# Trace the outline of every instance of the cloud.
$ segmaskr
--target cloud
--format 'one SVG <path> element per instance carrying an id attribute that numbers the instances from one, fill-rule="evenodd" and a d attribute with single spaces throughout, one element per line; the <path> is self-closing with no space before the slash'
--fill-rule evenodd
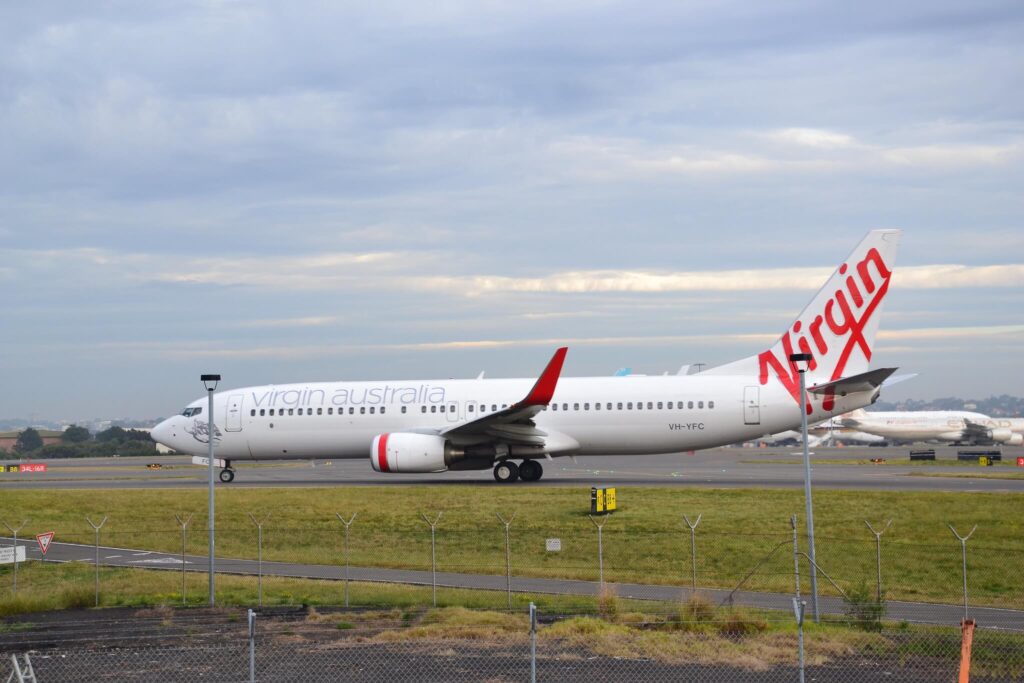
<path id="1" fill-rule="evenodd" d="M 237 327 L 244 328 L 285 328 L 318 327 L 328 325 L 341 319 L 336 316 L 311 316 L 307 317 L 270 319 L 260 319 L 248 320 L 237 323 Z"/>
<path id="2" fill-rule="evenodd" d="M 499 276 L 434 277 L 420 279 L 424 286 L 453 291 L 465 291 L 474 295 L 493 292 L 544 292 L 567 293 L 622 292 L 670 292 L 741 291 L 816 289 L 832 274 L 830 268 L 785 268 L 779 269 L 706 271 L 666 273 L 635 271 L 584 271 L 557 273 L 546 277 L 526 278 Z M 1024 263 L 995 266 L 937 265 L 897 268 L 894 275 L 893 288 L 913 289 L 1012 287 L 1024 286 Z"/>
<path id="3" fill-rule="evenodd" d="M 328 252 L 281 256 L 198 257 L 179 255 L 169 257 L 143 253 L 123 253 L 90 247 L 61 250 L 0 250 L 8 263 L 20 264 L 5 268 L 58 273 L 70 278 L 75 269 L 101 268 L 102 274 L 91 271 L 81 274 L 91 279 L 98 276 L 144 282 L 287 290 L 327 291 L 341 289 L 431 290 L 472 297 L 500 292 L 574 294 L 600 293 L 733 292 L 772 290 L 813 290 L 819 288 L 833 272 L 829 267 L 782 268 L 692 271 L 622 270 L 587 270 L 556 272 L 542 276 L 484 275 L 430 275 L 452 256 L 443 252 Z M 892 287 L 906 289 L 1009 288 L 1024 287 L 1024 264 L 986 265 L 938 264 L 896 267 Z"/>
<path id="4" fill-rule="evenodd" d="M 879 156 L 888 163 L 900 166 L 956 168 L 963 167 L 1004 164 L 1020 158 L 1024 145 L 1015 142 L 1003 145 L 974 145 L 964 144 L 928 145 L 913 147 L 901 147 L 879 150 Z"/>
<path id="5" fill-rule="evenodd" d="M 912 340 L 988 337 L 999 336 L 1024 336 L 1024 325 L 990 325 L 986 326 L 942 327 L 890 330 L 883 329 L 878 332 L 878 338 L 882 340 Z"/>
<path id="6" fill-rule="evenodd" d="M 822 149 L 836 149 L 852 147 L 857 143 L 851 135 L 825 130 L 806 128 L 787 128 L 769 133 L 768 137 L 775 140 L 800 146 Z"/>
<path id="7" fill-rule="evenodd" d="M 766 332 L 735 333 L 726 332 L 714 334 L 597 336 L 587 337 L 553 337 L 494 339 L 456 339 L 436 341 L 319 345 L 288 344 L 284 345 L 240 346 L 233 342 L 210 341 L 185 345 L 168 342 L 118 342 L 97 344 L 96 349 L 178 360 L 209 358 L 244 359 L 248 358 L 309 359 L 357 355 L 369 353 L 424 352 L 545 347 L 552 348 L 564 345 L 571 347 L 676 347 L 695 344 L 739 346 L 752 352 L 770 345 L 778 338 L 778 333 Z M 915 341 L 988 338 L 1003 339 L 1024 339 L 1024 325 L 916 328 L 879 331 L 877 350 L 889 352 L 908 352 L 919 351 L 933 346 L 886 345 L 892 341 L 911 340 Z"/>

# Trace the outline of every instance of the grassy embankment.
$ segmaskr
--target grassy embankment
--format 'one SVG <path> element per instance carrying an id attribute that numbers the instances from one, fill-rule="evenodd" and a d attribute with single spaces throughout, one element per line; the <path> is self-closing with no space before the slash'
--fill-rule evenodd
<path id="1" fill-rule="evenodd" d="M 540 645 L 555 644 L 597 655 L 671 663 L 696 663 L 764 670 L 777 666 L 793 666 L 796 656 L 796 627 L 790 614 L 744 609 L 720 609 L 701 599 L 672 604 L 625 600 L 607 595 L 600 599 L 542 595 L 515 595 L 513 612 L 505 612 L 505 596 L 495 592 L 440 589 L 437 609 L 430 609 L 431 592 L 428 587 L 388 586 L 354 583 L 350 587 L 351 602 L 361 610 L 317 611 L 316 606 L 338 604 L 340 585 L 335 582 L 269 578 L 264 580 L 264 605 L 309 605 L 306 621 L 310 626 L 351 631 L 361 639 L 380 642 L 471 641 L 476 645 L 526 643 L 528 635 L 527 603 L 534 600 L 543 616 L 569 616 L 539 629 Z M 821 624 L 806 623 L 807 662 L 813 666 L 839 661 L 860 662 L 865 655 L 905 665 L 955 671 L 959 653 L 959 634 L 956 628 L 919 627 L 901 623 L 882 623 L 882 630 L 865 630 L 839 617 L 826 617 Z M 22 613 L 21 619 L 0 622 L 0 631 L 13 632 L 32 629 L 31 612 L 93 606 L 93 568 L 83 564 L 32 564 L 23 571 L 19 599 L 0 599 L 0 617 Z M 136 569 L 102 569 L 101 574 L 101 606 L 147 607 L 180 603 L 180 574 Z M 1020 634 L 979 631 L 975 635 L 973 675 L 1019 677 L 1024 671 Z M 250 578 L 227 576 L 218 579 L 218 604 L 247 606 L 255 604 L 255 582 Z M 188 575 L 188 605 L 205 605 L 205 577 Z M 306 631 L 302 625 L 288 622 L 286 636 L 291 644 Z M 262 636 L 273 642 L 273 629 Z M 54 585 L 67 586 L 60 591 L 51 590 Z"/>
<path id="2" fill-rule="evenodd" d="M 218 554 L 228 557 L 256 557 L 256 532 L 246 513 L 271 516 L 264 528 L 263 559 L 328 564 L 341 564 L 342 527 L 333 513 L 358 514 L 350 532 L 352 565 L 430 569 L 429 529 L 418 513 L 445 513 L 438 527 L 438 570 L 504 574 L 504 535 L 495 513 L 518 515 L 512 525 L 512 563 L 515 576 L 561 577 L 597 580 L 596 531 L 588 518 L 588 489 L 474 486 L 385 487 L 248 489 L 239 487 L 218 489 Z M 883 538 L 883 580 L 888 598 L 956 602 L 961 599 L 960 546 L 945 525 L 951 523 L 963 532 L 979 526 L 969 545 L 971 603 L 1024 608 L 1024 593 L 1015 584 L 1015 570 L 1024 560 L 1024 519 L 1012 513 L 1024 503 L 1023 495 L 844 491 L 820 490 L 815 493 L 818 563 L 843 586 L 874 585 L 874 540 L 863 520 L 879 525 L 891 517 L 895 524 Z M 704 515 L 697 532 L 699 586 L 731 588 L 774 547 L 792 540 L 788 517 L 803 510 L 802 492 L 785 490 L 705 490 L 621 487 L 619 493 L 620 510 L 604 526 L 605 579 L 612 581 L 689 585 L 690 575 L 689 534 L 681 515 Z M 24 536 L 54 529 L 57 541 L 93 542 L 93 533 L 84 518 L 109 516 L 100 542 L 117 547 L 180 551 L 180 535 L 173 513 L 195 511 L 189 534 L 189 553 L 205 554 L 206 494 L 203 490 L 6 491 L 0 501 L 0 520 L 29 520 Z M 791 549 L 786 545 L 744 585 L 751 590 L 791 591 L 793 582 Z M 561 538 L 562 552 L 546 553 L 545 538 Z M 0 586 L 9 581 L 7 569 L 0 571 Z M 833 590 L 822 580 L 822 591 Z"/>

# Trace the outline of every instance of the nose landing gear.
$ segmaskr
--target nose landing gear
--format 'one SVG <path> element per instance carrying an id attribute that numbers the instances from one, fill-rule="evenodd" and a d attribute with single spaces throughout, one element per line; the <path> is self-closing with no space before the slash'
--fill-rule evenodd
<path id="1" fill-rule="evenodd" d="M 225 468 L 220 471 L 219 477 L 221 482 L 226 484 L 232 482 L 235 476 L 234 470 L 230 466 L 230 462 L 228 461 Z"/>

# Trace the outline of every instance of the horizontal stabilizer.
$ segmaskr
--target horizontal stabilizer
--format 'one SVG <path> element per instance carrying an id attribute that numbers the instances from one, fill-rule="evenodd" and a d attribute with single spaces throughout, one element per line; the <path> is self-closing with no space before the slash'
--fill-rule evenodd
<path id="1" fill-rule="evenodd" d="M 917 377 L 918 373 L 908 373 L 910 374 L 896 375 L 891 376 L 883 382 L 883 386 L 888 387 L 902 382 Z"/>
<path id="2" fill-rule="evenodd" d="M 882 368 L 816 385 L 808 388 L 809 392 L 815 394 L 843 395 L 873 390 L 880 387 L 898 368 Z"/>

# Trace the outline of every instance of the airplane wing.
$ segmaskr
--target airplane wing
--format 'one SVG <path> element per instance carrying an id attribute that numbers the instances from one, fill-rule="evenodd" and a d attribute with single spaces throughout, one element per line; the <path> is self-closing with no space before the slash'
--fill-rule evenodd
<path id="1" fill-rule="evenodd" d="M 968 419 L 964 419 L 964 427 L 962 431 L 962 439 L 965 441 L 983 442 L 992 440 L 992 431 L 986 426 Z"/>
<path id="2" fill-rule="evenodd" d="M 532 418 L 546 407 L 552 399 L 561 371 L 567 351 L 567 346 L 557 350 L 525 398 L 507 408 L 441 431 L 439 434 L 459 443 L 478 443 L 495 440 L 510 444 L 536 446 L 544 446 L 549 435 L 545 432 L 537 428 Z"/>

